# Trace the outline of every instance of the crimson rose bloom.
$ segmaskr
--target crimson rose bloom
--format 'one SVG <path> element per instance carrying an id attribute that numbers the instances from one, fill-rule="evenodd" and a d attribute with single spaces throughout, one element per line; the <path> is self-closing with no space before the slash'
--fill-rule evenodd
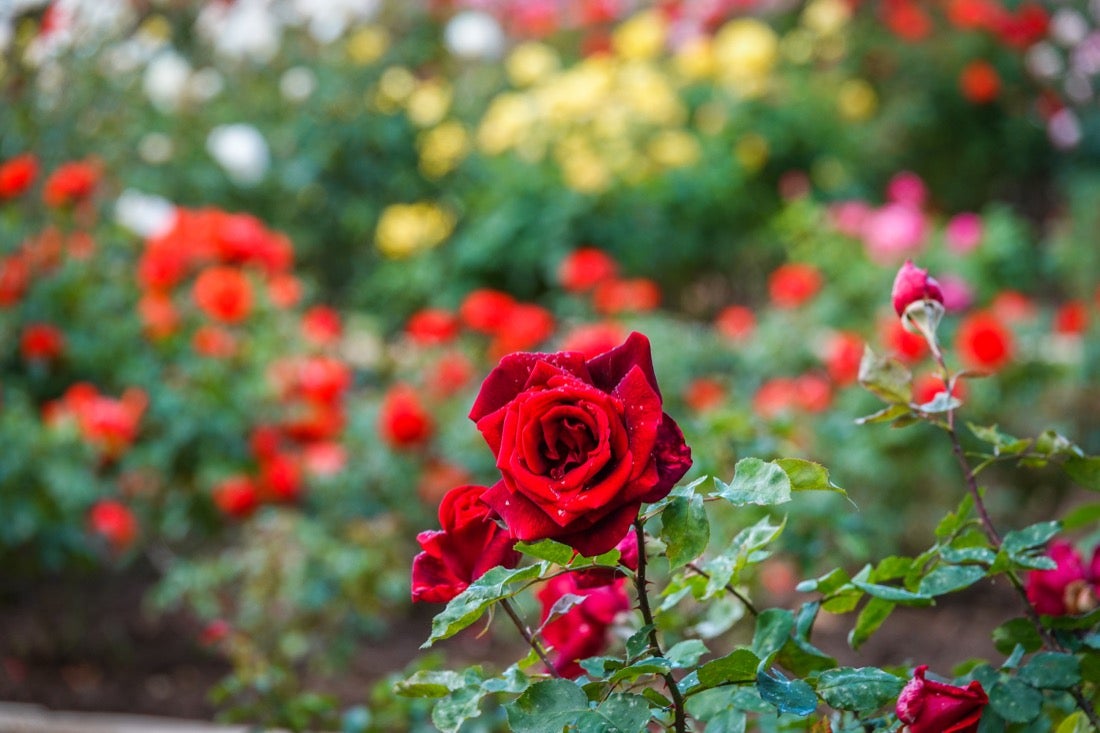
<path id="1" fill-rule="evenodd" d="M 625 579 L 619 579 L 609 584 L 596 587 L 586 587 L 578 584 L 577 573 L 569 573 L 553 578 L 538 592 L 538 598 L 542 606 L 541 619 L 545 622 L 556 601 L 567 593 L 584 596 L 584 600 L 543 626 L 542 637 L 553 647 L 555 654 L 553 664 L 555 671 L 563 677 L 576 678 L 584 672 L 577 661 L 601 654 L 608 644 L 608 632 L 617 614 L 630 609 L 630 602 L 624 590 Z"/>
<path id="2" fill-rule="evenodd" d="M 908 733 L 976 733 L 982 712 L 989 700 L 980 682 L 971 681 L 966 688 L 924 679 L 927 665 L 921 665 L 914 671 L 914 676 L 901 692 L 896 705 L 896 713 L 900 721 L 905 723 Z"/>
<path id="3" fill-rule="evenodd" d="M 520 557 L 506 531 L 495 522 L 495 513 L 480 498 L 485 490 L 483 486 L 468 485 L 454 488 L 445 495 L 439 507 L 439 518 L 442 530 L 420 532 L 416 538 L 423 551 L 414 557 L 412 568 L 412 600 L 445 603 L 461 593 L 475 580 L 494 567 L 501 566 L 512 568 L 518 564 Z"/>
<path id="4" fill-rule="evenodd" d="M 643 503 L 662 500 L 691 466 L 690 451 L 677 424 L 662 411 L 662 400 L 653 369 L 649 340 L 633 332 L 622 345 L 586 361 L 582 353 L 516 353 L 505 357 L 487 377 L 469 415 L 496 456 L 503 479 L 485 492 L 483 499 L 499 513 L 515 538 L 527 541 L 551 538 L 569 545 L 588 557 L 608 551 L 624 536 Z"/>
<path id="5" fill-rule="evenodd" d="M 1097 604 L 1096 586 L 1100 575 L 1100 546 L 1094 551 L 1090 564 L 1086 567 L 1080 555 L 1073 545 L 1063 540 L 1052 542 L 1046 555 L 1056 562 L 1056 568 L 1048 570 L 1033 570 L 1028 573 L 1026 587 L 1027 597 L 1038 613 L 1054 616 L 1083 613 L 1093 610 Z"/>

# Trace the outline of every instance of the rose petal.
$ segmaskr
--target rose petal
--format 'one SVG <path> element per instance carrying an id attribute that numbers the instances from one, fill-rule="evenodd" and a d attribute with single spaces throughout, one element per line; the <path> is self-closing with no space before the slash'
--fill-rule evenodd
<path id="1" fill-rule="evenodd" d="M 578 352 L 547 353 L 516 353 L 505 356 L 497 367 L 492 370 L 483 383 L 469 414 L 471 420 L 478 423 L 486 416 L 498 410 L 513 400 L 519 393 L 525 389 L 532 372 L 538 364 L 543 363 L 557 367 L 562 371 L 573 374 L 588 382 L 588 371 L 585 365 L 584 356 Z"/>
<path id="2" fill-rule="evenodd" d="M 623 344 L 594 358 L 587 362 L 587 368 L 592 377 L 592 382 L 606 391 L 612 391 L 627 373 L 637 365 L 660 400 L 661 396 L 653 366 L 650 342 L 643 334 L 632 332 Z"/>

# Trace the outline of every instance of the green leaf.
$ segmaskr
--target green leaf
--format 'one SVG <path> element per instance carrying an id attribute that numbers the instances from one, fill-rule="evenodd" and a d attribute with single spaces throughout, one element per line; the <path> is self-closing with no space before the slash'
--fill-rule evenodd
<path id="1" fill-rule="evenodd" d="M 957 534 L 970 521 L 974 506 L 974 500 L 968 493 L 962 500 L 955 512 L 947 514 L 940 522 L 935 531 L 936 538 L 940 540 L 946 540 Z"/>
<path id="2" fill-rule="evenodd" d="M 847 497 L 847 492 L 833 484 L 830 479 L 828 470 L 820 464 L 806 460 L 794 458 L 782 458 L 774 461 L 787 475 L 790 482 L 791 490 L 796 492 L 807 491 L 830 491 Z"/>
<path id="3" fill-rule="evenodd" d="M 884 408 L 871 414 L 856 419 L 855 424 L 862 425 L 886 422 L 890 422 L 900 418 L 911 417 L 913 413 L 907 403 L 897 403 Z"/>
<path id="4" fill-rule="evenodd" d="M 635 659 L 642 656 L 648 652 L 650 641 L 650 634 L 655 628 L 653 624 L 648 624 L 643 626 L 632 634 L 627 640 L 625 645 L 629 659 Z"/>
<path id="5" fill-rule="evenodd" d="M 1026 723 L 1040 716 L 1043 697 L 1037 690 L 1020 680 L 1008 678 L 997 681 L 988 692 L 991 707 L 1003 718 L 1009 722 Z"/>
<path id="6" fill-rule="evenodd" d="M 985 577 L 986 573 L 985 569 L 979 566 L 969 565 L 962 566 L 956 565 L 940 565 L 922 579 L 918 590 L 922 595 L 937 596 L 953 592 L 970 586 Z"/>
<path id="7" fill-rule="evenodd" d="M 789 680 L 777 671 L 768 671 L 760 669 L 757 674 L 757 689 L 762 699 L 774 706 L 782 713 L 789 713 L 802 717 L 808 716 L 816 710 L 818 703 L 817 695 L 807 682 L 799 679 Z"/>
<path id="8" fill-rule="evenodd" d="M 752 651 L 760 658 L 765 658 L 781 649 L 786 643 L 794 629 L 795 620 L 794 615 L 791 611 L 785 609 L 771 608 L 763 611 L 757 616 L 755 631 L 752 643 Z"/>
<path id="9" fill-rule="evenodd" d="M 644 733 L 651 717 L 649 703 L 646 698 L 638 695 L 623 693 L 616 693 L 611 695 L 594 710 L 581 717 L 576 727 L 577 733 Z"/>
<path id="10" fill-rule="evenodd" d="M 1093 729 L 1091 724 L 1086 715 L 1082 711 L 1077 711 L 1061 722 L 1054 733 L 1090 733 Z"/>
<path id="11" fill-rule="evenodd" d="M 697 665 L 700 657 L 708 652 L 706 645 L 701 640 L 695 639 L 689 639 L 677 643 L 666 651 L 665 656 L 672 664 L 674 668 L 682 668 L 693 667 Z"/>
<path id="12" fill-rule="evenodd" d="M 849 635 L 849 644 L 853 650 L 858 650 L 881 626 L 891 614 L 896 606 L 896 603 L 879 598 L 871 598 L 859 615 L 856 623 Z"/>
<path id="13" fill-rule="evenodd" d="M 715 483 L 718 488 L 717 494 L 737 506 L 752 504 L 767 506 L 789 502 L 791 497 L 791 483 L 785 471 L 776 464 L 750 457 L 742 459 L 736 464 L 734 477 L 728 485 L 715 478 Z"/>
<path id="14" fill-rule="evenodd" d="M 1043 641 L 1033 624 L 1028 619 L 1020 617 L 1008 620 L 993 630 L 992 639 L 997 650 L 1003 654 L 1009 654 L 1018 646 L 1023 647 L 1027 653 L 1035 652 L 1042 647 Z"/>
<path id="15" fill-rule="evenodd" d="M 760 552 L 765 546 L 779 537 L 785 526 L 786 518 L 778 525 L 771 524 L 769 517 L 763 517 L 760 521 L 738 533 L 730 544 L 729 549 L 706 562 L 703 568 L 710 577 L 707 581 L 703 601 L 725 592 L 725 586 L 738 578 L 740 573 L 751 560 L 756 561 L 762 559 Z"/>
<path id="16" fill-rule="evenodd" d="M 842 587 L 851 581 L 848 575 L 843 569 L 837 568 L 816 579 L 803 581 L 796 586 L 796 591 L 804 593 L 816 591 L 826 596 L 836 592 Z"/>
<path id="17" fill-rule="evenodd" d="M 761 660 L 753 651 L 745 648 L 740 648 L 723 657 L 708 662 L 698 669 L 699 684 L 705 688 L 713 687 L 729 683 L 751 681 L 755 679 L 757 669 Z"/>
<path id="18" fill-rule="evenodd" d="M 902 403 L 907 405 L 912 400 L 912 392 L 911 388 L 912 376 L 908 369 L 897 360 L 887 357 L 877 357 L 868 345 L 864 351 L 859 370 L 859 383 L 866 389 L 888 403 Z"/>
<path id="19" fill-rule="evenodd" d="M 447 670 L 441 671 L 421 670 L 416 672 L 406 679 L 398 682 L 394 685 L 394 692 L 401 696 L 415 698 L 438 698 L 446 696 L 452 691 L 466 685 L 463 675 L 457 672 Z"/>
<path id="20" fill-rule="evenodd" d="M 507 586 L 539 577 L 541 569 L 538 564 L 514 569 L 499 567 L 493 568 L 471 584 L 465 591 L 450 601 L 444 610 L 433 619 L 431 635 L 421 648 L 428 648 L 435 642 L 452 636 L 477 621 L 492 604 L 515 594 L 516 590 L 506 590 Z"/>
<path id="21" fill-rule="evenodd" d="M 981 426 L 968 422 L 967 425 L 969 429 L 978 439 L 996 446 L 1004 445 L 1016 442 L 1016 438 L 999 432 L 996 425 L 990 426 Z"/>
<path id="22" fill-rule="evenodd" d="M 1083 487 L 1095 491 L 1100 491 L 1100 457 L 1071 457 L 1062 464 L 1063 470 L 1077 483 Z"/>
<path id="23" fill-rule="evenodd" d="M 480 704 L 487 692 L 479 687 L 470 686 L 457 690 L 436 704 L 431 713 L 432 723 L 443 733 L 456 733 L 466 721 L 478 717 L 480 713 Z"/>
<path id="24" fill-rule="evenodd" d="M 574 559 L 575 551 L 569 546 L 550 539 L 545 539 L 533 543 L 519 542 L 515 543 L 515 550 L 540 560 L 545 560 L 557 565 L 566 566 Z"/>
<path id="25" fill-rule="evenodd" d="M 931 602 L 931 598 L 924 594 L 907 590 L 899 587 L 867 582 L 866 578 L 870 576 L 871 570 L 870 566 L 866 566 L 851 581 L 852 585 L 875 598 L 880 598 L 884 600 L 913 605 L 927 605 Z"/>
<path id="26" fill-rule="evenodd" d="M 666 544 L 670 569 L 674 570 L 687 564 L 700 555 L 706 548 L 710 539 L 710 528 L 702 496 L 697 494 L 688 499 L 682 497 L 674 499 L 662 513 L 662 526 L 660 537 Z"/>
<path id="27" fill-rule="evenodd" d="M 931 400 L 919 406 L 920 411 L 929 414 L 935 414 L 947 412 L 958 408 L 963 404 L 961 400 L 950 394 L 945 390 L 937 393 Z"/>
<path id="28" fill-rule="evenodd" d="M 904 681 L 882 670 L 870 667 L 860 668 L 843 667 L 822 672 L 817 681 L 817 692 L 826 703 L 837 710 L 847 710 L 855 712 L 867 712 L 875 710 L 895 700 L 905 685 Z"/>
<path id="29" fill-rule="evenodd" d="M 672 670 L 672 664 L 668 659 L 660 657 L 650 657 L 636 662 L 615 672 L 607 681 L 612 685 L 624 681 L 632 682 L 645 675 L 664 675 Z"/>
<path id="30" fill-rule="evenodd" d="M 505 706 L 509 723 L 514 733 L 561 733 L 565 726 L 575 723 L 582 713 L 587 713 L 590 708 L 588 697 L 580 687 L 571 681 L 560 679 L 550 679 L 533 684 L 513 702 Z"/>
<path id="31" fill-rule="evenodd" d="M 1071 531 L 1085 527 L 1093 524 L 1100 520 L 1100 503 L 1093 503 L 1080 506 L 1071 511 L 1062 518 L 1063 528 L 1067 531 Z"/>
<path id="32" fill-rule="evenodd" d="M 1050 540 L 1060 532 L 1062 528 L 1061 523 L 1057 521 L 1048 521 L 1034 524 L 1019 530 L 1010 531 L 1005 536 L 1003 542 L 1003 549 L 1012 557 L 1024 551 L 1044 546 Z"/>
<path id="33" fill-rule="evenodd" d="M 1081 681 L 1080 666 L 1077 657 L 1065 653 L 1041 652 L 1032 657 L 1020 670 L 1017 676 L 1020 680 L 1037 688 L 1058 689 L 1069 689 Z"/>

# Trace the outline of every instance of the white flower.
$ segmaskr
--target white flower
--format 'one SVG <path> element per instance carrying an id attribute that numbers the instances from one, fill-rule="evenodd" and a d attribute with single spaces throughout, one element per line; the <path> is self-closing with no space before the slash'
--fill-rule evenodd
<path id="1" fill-rule="evenodd" d="M 298 66 L 287 70 L 280 79 L 280 91 L 283 97 L 289 101 L 297 103 L 305 101 L 315 90 L 317 83 L 316 75 L 308 67 Z"/>
<path id="2" fill-rule="evenodd" d="M 159 165 L 168 162 L 174 153 L 174 146 L 171 138 L 162 133 L 151 132 L 144 135 L 138 143 L 138 151 L 143 160 L 154 165 Z"/>
<path id="3" fill-rule="evenodd" d="M 259 63 L 269 62 L 279 50 L 281 27 L 274 13 L 265 0 L 238 0 L 232 4 L 208 3 L 200 13 L 196 23 L 201 35 L 211 41 L 218 53 L 234 59 L 248 58 Z"/>
<path id="4" fill-rule="evenodd" d="M 178 109 L 182 102 L 191 76 L 191 68 L 187 60 L 175 51 L 165 51 L 155 57 L 147 66 L 143 78 L 143 88 L 146 95 L 157 109 L 167 113 Z"/>
<path id="5" fill-rule="evenodd" d="M 251 186 L 262 180 L 270 165 L 270 155 L 267 143 L 262 134 L 253 126 L 245 123 L 218 126 L 211 131 L 206 142 L 207 151 L 224 170 L 235 184 L 242 186 Z"/>
<path id="6" fill-rule="evenodd" d="M 206 67 L 198 71 L 192 76 L 189 87 L 191 97 L 201 102 L 205 102 L 217 96 L 224 88 L 225 84 L 221 73 L 211 67 Z"/>
<path id="7" fill-rule="evenodd" d="M 495 18 L 486 12 L 476 11 L 465 11 L 457 14 L 448 23 L 444 32 L 445 44 L 452 53 L 458 57 L 470 59 L 488 59 L 501 57 L 505 42 L 503 30 Z"/>
<path id="8" fill-rule="evenodd" d="M 143 237 L 153 237 L 164 233 L 172 226 L 175 215 L 175 206 L 168 200 L 158 196 L 141 192 L 134 189 L 126 189 L 120 195 L 115 204 L 115 219 L 121 226 Z"/>

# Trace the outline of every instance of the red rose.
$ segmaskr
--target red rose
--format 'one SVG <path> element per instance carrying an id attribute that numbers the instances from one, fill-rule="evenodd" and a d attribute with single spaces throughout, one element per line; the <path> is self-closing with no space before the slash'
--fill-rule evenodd
<path id="1" fill-rule="evenodd" d="M 554 333 L 555 321 L 552 313 L 541 306 L 525 303 L 517 303 L 507 311 L 507 315 L 501 322 L 489 347 L 490 354 L 497 358 L 510 353 L 532 349 L 549 338 Z"/>
<path id="2" fill-rule="evenodd" d="M 662 411 L 662 400 L 653 369 L 649 341 L 642 334 L 632 333 L 623 344 L 588 361 L 579 352 L 519 353 L 506 356 L 484 381 L 470 415 L 495 455 L 503 479 L 487 491 L 483 499 L 503 517 L 514 537 L 527 541 L 551 538 L 567 544 L 587 556 L 600 554 L 614 547 L 634 520 L 642 503 L 663 499 L 691 465 L 690 451 L 677 424 Z"/>
<path id="3" fill-rule="evenodd" d="M 517 302 L 511 296 L 504 292 L 490 289 L 479 289 L 468 294 L 459 308 L 459 315 L 463 323 L 470 329 L 484 333 L 496 334 Z"/>
<path id="4" fill-rule="evenodd" d="M 830 377 L 837 385 L 844 386 L 854 383 L 857 379 L 865 345 L 863 337 L 853 332 L 839 332 L 830 336 L 825 345 L 824 361 Z"/>
<path id="5" fill-rule="evenodd" d="M 302 332 L 307 341 L 316 346 L 330 346 L 338 343 L 342 333 L 342 325 L 339 313 L 331 307 L 318 305 L 311 308 L 302 316 Z"/>
<path id="6" fill-rule="evenodd" d="M 662 295 L 658 283 L 646 278 L 636 278 L 632 279 L 614 279 L 603 281 L 597 285 L 593 295 L 593 307 L 599 313 L 605 315 L 613 315 L 626 312 L 645 312 L 655 310 L 660 304 Z"/>
<path id="7" fill-rule="evenodd" d="M 585 247 L 576 250 L 568 255 L 558 268 L 558 278 L 564 289 L 571 292 L 583 292 L 592 289 L 601 282 L 615 278 L 618 273 L 618 267 L 614 259 L 601 250 L 589 247 Z"/>
<path id="8" fill-rule="evenodd" d="M 412 600 L 442 603 L 448 602 L 467 588 L 469 584 L 494 567 L 516 567 L 521 555 L 514 550 L 514 542 L 503 528 L 494 521 L 495 513 L 480 499 L 485 490 L 483 486 L 468 485 L 454 488 L 445 495 L 439 507 L 441 530 L 421 532 L 416 538 L 422 549 L 412 562 Z"/>
<path id="9" fill-rule="evenodd" d="M 379 413 L 379 431 L 382 437 L 391 447 L 400 449 L 417 446 L 426 442 L 435 430 L 432 418 L 424 406 L 417 392 L 409 384 L 394 384 L 384 397 Z"/>
<path id="10" fill-rule="evenodd" d="M 427 308 L 414 313 L 409 319 L 406 325 L 406 332 L 411 340 L 420 345 L 440 344 L 450 342 L 457 336 L 460 326 L 457 316 L 449 311 L 437 308 Z"/>
<path id="11" fill-rule="evenodd" d="M 559 675 L 569 678 L 575 678 L 584 673 L 577 661 L 600 654 L 608 645 L 608 631 L 618 613 L 629 610 L 630 602 L 624 590 L 625 579 L 620 579 L 610 584 L 597 587 L 582 587 L 577 584 L 576 573 L 569 573 L 550 579 L 537 594 L 542 606 L 542 621 L 546 621 L 555 602 L 567 593 L 584 596 L 584 600 L 573 606 L 563 614 L 545 624 L 542 635 L 546 642 L 552 646 L 555 653 L 553 665 Z"/>
<path id="12" fill-rule="evenodd" d="M 1001 80 L 995 68 L 987 62 L 978 60 L 970 63 L 964 68 L 959 77 L 960 89 L 967 100 L 975 104 L 986 104 L 996 99 L 1001 89 Z"/>
<path id="13" fill-rule="evenodd" d="M 88 519 L 91 530 L 102 537 L 116 550 L 123 550 L 129 547 L 136 538 L 138 529 L 136 519 L 128 507 L 118 501 L 110 500 L 101 500 L 91 508 Z"/>
<path id="14" fill-rule="evenodd" d="M 171 336 L 178 328 L 180 318 L 170 295 L 157 291 L 150 291 L 141 297 L 138 303 L 138 311 L 146 334 L 150 339 L 159 340 Z"/>
<path id="15" fill-rule="evenodd" d="M 799 307 L 815 296 L 823 285 L 823 278 L 819 271 L 811 265 L 802 263 L 788 263 L 781 266 L 771 273 L 768 279 L 769 294 L 774 306 L 783 309 L 791 309 Z"/>
<path id="16" fill-rule="evenodd" d="M 1095 590 L 1096 581 L 1100 576 L 1100 547 L 1094 552 L 1090 567 L 1086 568 L 1076 549 L 1067 541 L 1055 541 L 1049 548 L 1047 554 L 1058 566 L 1050 570 L 1033 570 L 1029 572 L 1026 585 L 1027 597 L 1038 613 L 1053 616 L 1084 613 L 1096 607 L 1097 601 Z"/>
<path id="17" fill-rule="evenodd" d="M 914 671 L 914 676 L 901 692 L 896 705 L 896 713 L 900 721 L 906 724 L 908 733 L 974 733 L 977 729 L 984 708 L 988 703 L 988 698 L 979 681 L 971 681 L 966 688 L 924 679 L 927 665 L 921 665 Z"/>
<path id="18" fill-rule="evenodd" d="M 51 361 L 60 356 L 64 349 L 65 343 L 64 337 L 61 331 L 52 325 L 40 323 L 34 323 L 26 326 L 21 337 L 20 347 L 23 358 L 29 361 Z"/>
<path id="19" fill-rule="evenodd" d="M 38 162 L 34 155 L 28 153 L 14 157 L 0 165 L 0 199 L 16 197 L 28 190 L 33 183 L 38 173 Z"/>
<path id="20" fill-rule="evenodd" d="M 1061 305 L 1054 314 L 1053 329 L 1056 334 L 1079 336 L 1087 331 L 1089 318 L 1088 307 L 1084 301 L 1078 300 L 1072 300 Z"/>
<path id="21" fill-rule="evenodd" d="M 575 571 L 570 574 L 578 588 L 590 588 L 598 586 L 606 586 L 623 577 L 621 569 L 624 567 L 632 571 L 636 571 L 638 567 L 639 551 L 636 532 L 632 526 L 614 548 L 620 552 L 618 567 L 599 567 Z"/>
<path id="22" fill-rule="evenodd" d="M 727 398 L 727 391 L 724 385 L 717 379 L 705 377 L 695 379 L 689 383 L 684 392 L 683 398 L 688 407 L 697 412 L 707 412 L 715 409 L 723 404 Z"/>
<path id="23" fill-rule="evenodd" d="M 48 206 L 59 207 L 82 201 L 91 195 L 98 183 L 100 175 L 98 165 L 88 162 L 71 162 L 60 166 L 46 180 L 43 191 L 43 199 Z"/>
<path id="24" fill-rule="evenodd" d="M 749 338 L 755 329 L 756 323 L 754 312 L 749 307 L 738 305 L 731 305 L 719 312 L 715 319 L 715 327 L 720 335 L 733 342 L 741 342 Z"/>
<path id="25" fill-rule="evenodd" d="M 211 318 L 227 323 L 238 323 L 248 316 L 252 308 L 252 290 L 248 280 L 240 270 L 230 267 L 215 266 L 206 269 L 196 279 L 193 287 L 192 296 L 197 306 Z"/>
<path id="26" fill-rule="evenodd" d="M 249 477 L 241 475 L 226 479 L 217 485 L 213 490 L 212 497 L 215 504 L 222 513 L 228 516 L 236 518 L 243 518 L 252 514 L 259 505 L 260 499 L 258 490 L 254 482 Z"/>
<path id="27" fill-rule="evenodd" d="M 979 312 L 973 314 L 961 323 L 956 338 L 956 348 L 962 361 L 967 368 L 976 370 L 997 371 L 1004 367 L 1014 358 L 1014 341 L 1011 333 L 996 316 L 989 312 Z"/>

